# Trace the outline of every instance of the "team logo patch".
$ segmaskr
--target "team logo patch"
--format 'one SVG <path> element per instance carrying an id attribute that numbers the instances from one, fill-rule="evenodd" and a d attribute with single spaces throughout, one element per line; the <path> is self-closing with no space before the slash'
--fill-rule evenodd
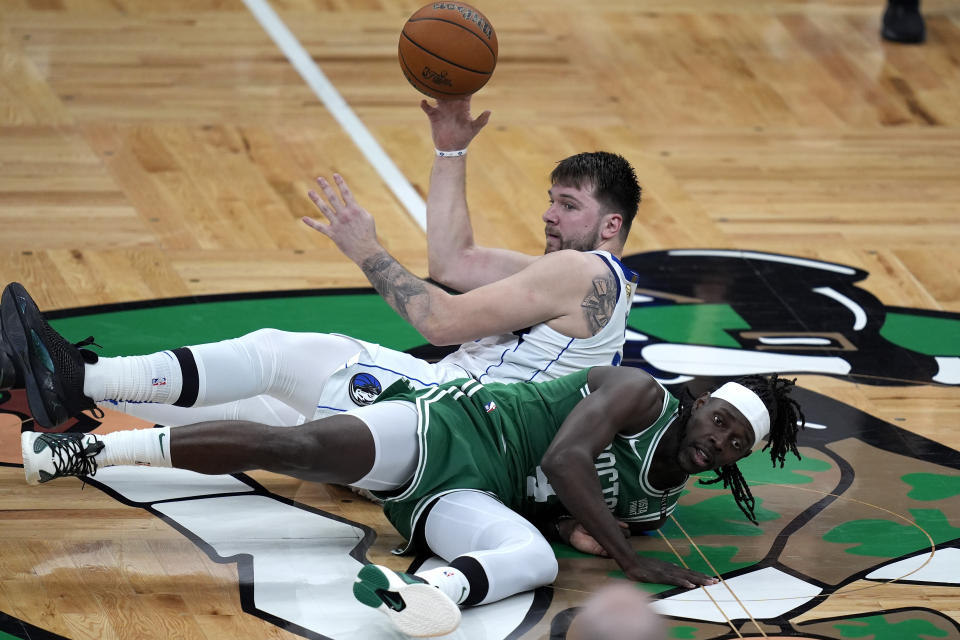
<path id="1" fill-rule="evenodd" d="M 366 406 L 372 404 L 382 391 L 381 383 L 371 374 L 365 372 L 356 374 L 351 378 L 349 386 L 349 394 L 352 401 L 359 406 Z"/>

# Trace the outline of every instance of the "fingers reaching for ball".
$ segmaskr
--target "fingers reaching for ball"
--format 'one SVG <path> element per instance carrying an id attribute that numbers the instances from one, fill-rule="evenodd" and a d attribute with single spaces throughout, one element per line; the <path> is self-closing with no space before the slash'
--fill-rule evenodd
<path id="1" fill-rule="evenodd" d="M 471 141 L 488 122 L 491 114 L 487 109 L 475 118 L 471 118 L 470 107 L 470 95 L 462 98 L 443 100 L 438 100 L 436 105 L 432 105 L 426 100 L 421 101 L 421 107 L 430 120 L 432 139 L 437 150 L 444 151 L 453 151 L 466 149 Z"/>

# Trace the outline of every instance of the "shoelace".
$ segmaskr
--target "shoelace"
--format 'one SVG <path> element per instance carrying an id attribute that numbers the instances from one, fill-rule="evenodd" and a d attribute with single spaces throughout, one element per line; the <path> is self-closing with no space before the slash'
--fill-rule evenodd
<path id="1" fill-rule="evenodd" d="M 95 457 L 104 447 L 103 441 L 96 441 L 88 445 L 84 445 L 81 438 L 64 437 L 47 439 L 47 444 L 51 449 L 53 457 L 54 476 L 58 477 L 66 475 L 79 476 L 94 475 L 98 468 Z"/>
<path id="2" fill-rule="evenodd" d="M 102 349 L 102 346 L 95 342 L 94 336 L 89 336 L 85 339 L 72 344 L 78 350 L 85 363 L 92 364 L 96 363 L 99 358 L 96 353 L 88 349 L 82 348 L 91 345 L 92 345 Z"/>

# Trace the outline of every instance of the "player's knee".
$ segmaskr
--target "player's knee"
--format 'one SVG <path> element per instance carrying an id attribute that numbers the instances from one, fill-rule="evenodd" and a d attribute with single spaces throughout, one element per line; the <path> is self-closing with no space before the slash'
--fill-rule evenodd
<path id="1" fill-rule="evenodd" d="M 535 569 L 536 573 L 534 577 L 534 581 L 541 586 L 553 583 L 556 579 L 559 568 L 557 559 L 549 543 L 544 540 L 542 545 L 537 545 L 536 549 L 531 555 L 531 559 Z"/>
<path id="2" fill-rule="evenodd" d="M 526 575 L 525 582 L 532 588 L 549 584 L 556 579 L 558 572 L 558 563 L 551 546 L 543 536 L 537 534 L 524 536 L 522 540 L 516 545 L 517 570 Z"/>
<path id="3" fill-rule="evenodd" d="M 500 522 L 495 526 L 488 527 L 478 539 L 479 547 L 494 551 L 497 558 L 510 558 L 510 571 L 516 571 L 516 577 L 529 589 L 549 584 L 555 580 L 558 572 L 558 562 L 550 544 L 533 526 L 526 522 L 515 522 L 508 524 Z"/>
<path id="4" fill-rule="evenodd" d="M 289 333 L 284 331 L 272 328 L 262 328 L 244 335 L 239 339 L 245 342 L 250 343 L 256 346 L 271 346 L 281 341 L 283 337 Z"/>
<path id="5" fill-rule="evenodd" d="M 517 557 L 522 557 L 529 570 L 529 578 L 532 583 L 539 586 L 552 583 L 556 578 L 558 571 L 558 565 L 556 557 L 550 544 L 535 528 L 525 522 L 522 527 L 518 526 L 511 533 L 509 541 L 505 540 L 500 545 L 501 549 L 513 549 L 519 552 Z"/>
<path id="6" fill-rule="evenodd" d="M 232 341 L 238 351 L 246 355 L 253 367 L 260 371 L 263 367 L 263 363 L 275 361 L 275 355 L 279 352 L 284 336 L 287 332 L 271 328 L 263 328 L 244 335 Z"/>
<path id="7" fill-rule="evenodd" d="M 323 434 L 321 430 L 315 428 L 311 422 L 307 424 L 275 430 L 271 432 L 271 437 L 264 440 L 260 445 L 266 454 L 275 459 L 277 463 L 284 462 L 292 468 L 310 467 L 324 449 Z"/>

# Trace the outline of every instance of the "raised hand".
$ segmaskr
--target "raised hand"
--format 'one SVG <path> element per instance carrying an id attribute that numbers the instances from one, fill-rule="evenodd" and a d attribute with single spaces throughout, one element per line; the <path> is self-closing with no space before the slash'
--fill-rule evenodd
<path id="1" fill-rule="evenodd" d="M 317 183 L 324 197 L 313 191 L 308 191 L 308 195 L 318 209 L 328 221 L 327 223 L 306 216 L 301 219 L 305 224 L 331 238 L 342 252 L 353 261 L 359 264 L 372 253 L 381 249 L 376 236 L 375 222 L 372 216 L 358 204 L 342 176 L 334 174 L 333 178 L 340 195 L 324 177 L 317 178 Z"/>
<path id="2" fill-rule="evenodd" d="M 438 100 L 435 106 L 430 104 L 426 99 L 421 102 L 421 108 L 427 115 L 430 121 L 433 140 L 436 148 L 445 151 L 450 151 L 466 149 L 470 142 L 487 123 L 491 114 L 489 110 L 483 112 L 476 118 L 471 118 L 470 111 L 470 105 L 471 95 L 461 98 L 446 100 Z"/>

